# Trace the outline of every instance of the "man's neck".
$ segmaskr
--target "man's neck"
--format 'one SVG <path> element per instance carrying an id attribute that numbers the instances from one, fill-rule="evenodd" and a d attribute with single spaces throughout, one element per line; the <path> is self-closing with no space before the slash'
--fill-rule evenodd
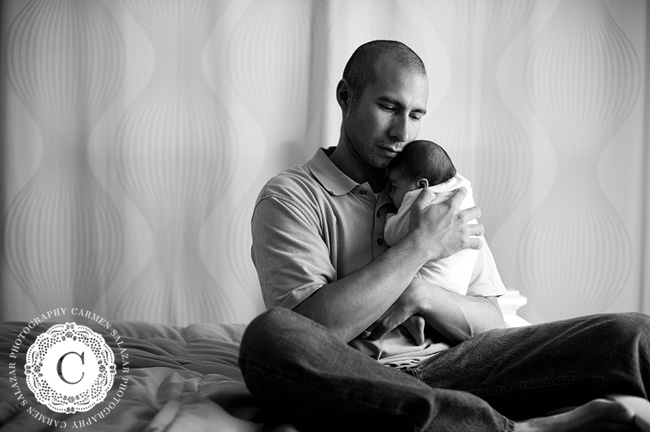
<path id="1" fill-rule="evenodd" d="M 387 179 L 387 170 L 383 169 L 375 169 L 369 168 L 360 163 L 349 151 L 345 145 L 338 145 L 329 156 L 330 159 L 337 168 L 357 183 L 362 184 L 367 182 L 376 194 L 384 190 Z"/>

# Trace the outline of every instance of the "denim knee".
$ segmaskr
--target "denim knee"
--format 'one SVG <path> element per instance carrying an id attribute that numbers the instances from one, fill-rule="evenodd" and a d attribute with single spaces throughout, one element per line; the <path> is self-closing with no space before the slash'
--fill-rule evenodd
<path id="1" fill-rule="evenodd" d="M 240 359 L 249 355 L 256 355 L 256 351 L 262 346 L 261 341 L 267 340 L 275 335 L 282 334 L 290 318 L 291 311 L 281 308 L 273 308 L 259 315 L 253 319 L 245 329 L 240 346 Z"/>
<path id="2" fill-rule="evenodd" d="M 650 316 L 641 313 L 633 312 L 627 313 L 609 314 L 605 315 L 611 334 L 622 336 L 631 336 L 635 338 L 639 338 L 647 344 L 650 343 Z"/>
<path id="3" fill-rule="evenodd" d="M 634 312 L 629 312 L 631 313 L 624 314 L 629 325 L 646 335 L 646 337 L 650 337 L 650 316 L 642 313 Z"/>
<path id="4" fill-rule="evenodd" d="M 317 348 L 315 339 L 318 339 L 317 335 L 324 332 L 325 328 L 304 316 L 285 308 L 273 308 L 263 313 L 251 321 L 244 333 L 240 346 L 240 366 L 247 361 L 270 361 L 270 359 L 290 361 L 293 355 L 303 356 L 310 352 L 310 348 Z"/>
<path id="5" fill-rule="evenodd" d="M 251 321 L 245 331 L 257 331 L 265 329 L 274 329 L 275 327 L 284 323 L 289 319 L 290 315 L 295 313 L 283 308 L 273 308 L 264 312 L 256 317 Z"/>
<path id="6" fill-rule="evenodd" d="M 650 392 L 650 316 L 641 313 L 631 312 L 629 313 L 606 314 L 598 331 L 602 349 L 597 355 L 600 367 L 606 369 L 606 377 L 616 381 L 620 387 L 620 392 L 643 397 L 647 397 Z"/>

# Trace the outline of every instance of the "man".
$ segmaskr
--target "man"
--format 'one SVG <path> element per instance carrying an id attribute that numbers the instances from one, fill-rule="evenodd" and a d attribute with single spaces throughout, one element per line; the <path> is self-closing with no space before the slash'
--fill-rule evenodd
<path id="1" fill-rule="evenodd" d="M 420 120 L 426 112 L 428 86 L 425 68 L 419 57 L 405 45 L 392 41 L 376 41 L 360 46 L 350 59 L 335 93 L 343 115 L 339 143 L 334 149 L 320 149 L 312 160 L 272 179 L 259 195 L 252 222 L 253 243 L 252 252 L 267 307 L 278 307 L 253 320 L 243 339 L 239 360 L 250 391 L 265 407 L 277 413 L 279 420 L 327 430 L 516 430 L 520 431 L 625 430 L 631 427 L 632 412 L 617 403 L 594 399 L 614 392 L 646 397 L 650 379 L 650 318 L 641 314 L 607 315 L 516 329 L 505 329 L 496 297 L 504 290 L 489 249 L 481 244 L 482 225 L 467 223 L 481 215 L 477 208 L 459 210 L 464 190 L 440 205 L 428 205 L 432 197 L 425 188 L 414 204 L 410 233 L 389 249 L 381 238 L 386 213 L 392 208 L 385 190 L 389 162 L 418 134 Z M 413 277 L 426 261 L 448 257 L 464 248 L 478 249 L 480 255 L 467 296 L 458 295 Z M 507 417 L 524 420 L 565 406 L 586 404 L 559 416 L 515 423 Z"/>

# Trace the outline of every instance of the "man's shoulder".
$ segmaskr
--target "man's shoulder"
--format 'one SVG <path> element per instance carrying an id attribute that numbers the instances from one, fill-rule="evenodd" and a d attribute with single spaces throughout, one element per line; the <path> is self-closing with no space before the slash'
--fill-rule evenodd
<path id="1" fill-rule="evenodd" d="M 322 189 L 319 183 L 310 170 L 307 164 L 301 164 L 293 167 L 271 178 L 262 188 L 258 197 L 258 202 L 269 197 L 273 197 L 286 200 L 305 199 L 307 195 L 312 196 L 316 193 L 322 193 Z"/>
<path id="2" fill-rule="evenodd" d="M 301 164 L 288 169 L 274 176 L 266 183 L 265 188 L 274 187 L 291 187 L 297 184 L 316 182 L 307 165 L 308 164 Z"/>

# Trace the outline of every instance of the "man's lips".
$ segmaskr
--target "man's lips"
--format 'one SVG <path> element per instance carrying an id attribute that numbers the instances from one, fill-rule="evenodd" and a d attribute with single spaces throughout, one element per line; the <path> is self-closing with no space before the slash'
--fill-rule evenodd
<path id="1" fill-rule="evenodd" d="M 395 156 L 401 151 L 394 148 L 388 147 L 380 147 L 384 152 L 390 155 Z"/>

